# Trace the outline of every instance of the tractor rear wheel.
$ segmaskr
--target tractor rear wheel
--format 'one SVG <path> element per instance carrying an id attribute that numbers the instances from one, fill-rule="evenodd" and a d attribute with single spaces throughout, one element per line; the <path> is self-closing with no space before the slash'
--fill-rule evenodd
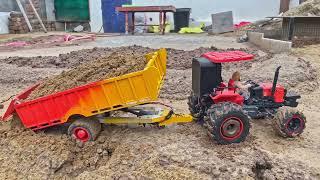
<path id="1" fill-rule="evenodd" d="M 205 123 L 208 129 L 208 133 L 210 137 L 211 137 L 215 140 L 220 144 L 226 144 L 239 143 L 245 140 L 249 133 L 250 127 L 250 118 L 243 111 L 241 106 L 230 102 L 214 104 L 209 108 L 205 117 L 204 116 Z"/>
<path id="2" fill-rule="evenodd" d="M 298 136 L 303 133 L 304 130 L 306 125 L 306 118 L 302 113 L 298 111 L 293 108 L 281 107 L 283 108 L 279 108 L 273 122 L 275 131 L 281 136 L 284 137 L 288 137 L 292 138 Z"/>
<path id="3" fill-rule="evenodd" d="M 84 118 L 80 119 L 78 119 L 73 122 L 69 127 L 68 130 L 68 134 L 74 139 L 82 141 L 82 142 L 93 141 L 97 138 L 101 130 L 101 125 L 99 121 L 94 119 Z"/>

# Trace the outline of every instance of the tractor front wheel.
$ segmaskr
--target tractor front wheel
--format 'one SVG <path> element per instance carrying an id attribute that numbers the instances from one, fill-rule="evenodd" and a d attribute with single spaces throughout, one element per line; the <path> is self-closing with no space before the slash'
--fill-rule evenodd
<path id="1" fill-rule="evenodd" d="M 101 125 L 99 121 L 94 119 L 84 118 L 82 119 L 78 119 L 73 122 L 69 127 L 68 130 L 68 134 L 73 138 L 80 141 L 85 142 L 90 141 L 94 141 L 98 136 L 101 130 Z"/>
<path id="2" fill-rule="evenodd" d="M 292 138 L 298 136 L 303 133 L 304 130 L 306 126 L 306 119 L 304 115 L 300 112 L 292 108 L 288 108 L 284 107 L 283 108 L 279 108 L 273 122 L 274 122 L 274 128 L 275 130 L 280 136 L 284 137 L 288 137 Z"/>
<path id="3" fill-rule="evenodd" d="M 250 121 L 249 123 L 250 118 L 243 112 L 242 107 L 236 104 L 229 102 L 214 104 L 208 109 L 207 114 L 204 119 L 207 127 L 209 136 L 216 140 L 220 144 L 226 144 L 239 143 L 245 140 L 249 133 L 250 125 Z"/>

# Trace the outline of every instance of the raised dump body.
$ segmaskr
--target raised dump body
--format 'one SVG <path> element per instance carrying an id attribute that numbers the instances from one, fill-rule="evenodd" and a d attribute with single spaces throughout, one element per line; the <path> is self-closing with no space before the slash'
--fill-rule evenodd
<path id="1" fill-rule="evenodd" d="M 53 94 L 29 101 L 24 101 L 39 84 L 29 88 L 14 98 L 11 102 L 2 119 L 3 121 L 15 113 L 18 115 L 25 127 L 35 130 L 67 122 L 72 117 L 76 117 L 81 116 L 88 117 L 111 111 L 143 104 L 157 100 L 166 71 L 166 63 L 167 55 L 165 49 L 161 49 L 156 52 L 152 53 L 146 55 L 148 62 L 144 70 L 131 73 L 120 76 L 99 81 L 88 84 L 64 91 Z"/>

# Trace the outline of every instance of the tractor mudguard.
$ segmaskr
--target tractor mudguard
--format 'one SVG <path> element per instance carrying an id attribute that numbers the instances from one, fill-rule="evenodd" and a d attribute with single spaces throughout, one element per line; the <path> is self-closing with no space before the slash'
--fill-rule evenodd
<path id="1" fill-rule="evenodd" d="M 213 100 L 215 104 L 222 102 L 231 102 L 242 106 L 244 102 L 244 97 L 233 91 L 227 90 L 223 90 L 225 91 L 217 91 L 215 96 L 210 95 L 211 99 Z"/>

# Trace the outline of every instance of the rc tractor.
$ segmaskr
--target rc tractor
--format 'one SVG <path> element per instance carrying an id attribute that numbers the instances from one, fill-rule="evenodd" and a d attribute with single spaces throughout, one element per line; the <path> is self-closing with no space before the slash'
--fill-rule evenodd
<path id="1" fill-rule="evenodd" d="M 306 118 L 302 113 L 294 109 L 298 104 L 297 100 L 302 97 L 293 92 L 288 92 L 284 87 L 277 83 L 281 66 L 276 69 L 273 82 L 261 83 L 257 83 L 251 80 L 247 82 L 252 85 L 248 89 L 250 96 L 245 98 L 240 92 L 238 88 L 234 86 L 231 79 L 228 83 L 223 82 L 221 73 L 222 69 L 222 63 L 227 63 L 253 60 L 254 56 L 241 51 L 231 51 L 229 52 L 209 52 L 204 54 L 199 58 L 193 59 L 192 66 L 192 93 L 188 100 L 189 109 L 194 119 L 204 125 L 208 130 L 208 134 L 220 144 L 225 144 L 238 143 L 244 141 L 249 133 L 250 127 L 250 119 L 266 118 L 273 119 L 273 123 L 276 130 L 282 137 L 295 137 L 301 134 L 305 128 Z"/>

